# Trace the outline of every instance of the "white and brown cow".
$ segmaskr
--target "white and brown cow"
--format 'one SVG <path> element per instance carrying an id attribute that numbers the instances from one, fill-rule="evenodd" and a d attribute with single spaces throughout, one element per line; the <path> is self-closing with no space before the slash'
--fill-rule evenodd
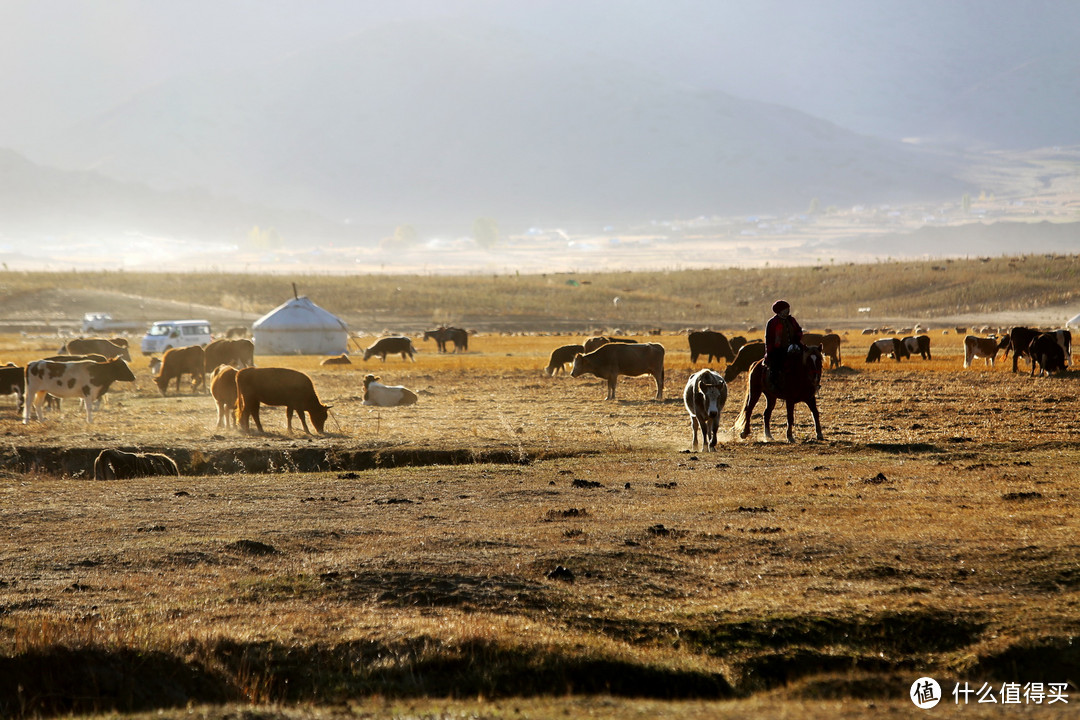
<path id="1" fill-rule="evenodd" d="M 871 344 L 865 362 L 868 363 L 880 361 L 883 356 L 890 356 L 898 362 L 903 358 L 910 356 L 904 344 L 899 339 L 893 338 L 882 338 Z"/>
<path id="2" fill-rule="evenodd" d="M 591 352 L 577 355 L 574 360 L 571 372 L 571 377 L 577 377 L 588 372 L 607 381 L 608 388 L 607 399 L 614 400 L 617 380 L 620 375 L 631 376 L 651 375 L 657 384 L 656 400 L 660 402 L 663 398 L 665 348 L 659 343 L 633 343 L 611 342 L 602 346 Z"/>
<path id="3" fill-rule="evenodd" d="M 684 389 L 683 397 L 685 406 L 691 418 L 693 433 L 693 441 L 692 450 L 696 452 L 698 448 L 698 432 L 700 427 L 703 448 L 707 451 L 716 451 L 719 416 L 726 402 L 728 391 L 727 385 L 722 376 L 707 367 L 691 375 Z"/>
<path id="4" fill-rule="evenodd" d="M 88 423 L 92 422 L 94 405 L 115 381 L 135 382 L 135 376 L 125 361 L 118 357 L 104 362 L 85 360 L 69 362 L 59 362 L 48 360 L 40 360 L 29 363 L 26 368 L 26 398 L 23 417 L 24 424 L 29 423 L 32 411 L 39 420 L 44 419 L 43 405 L 46 394 L 61 398 L 81 398 L 85 404 Z"/>
<path id="5" fill-rule="evenodd" d="M 388 386 L 377 382 L 380 378 L 369 373 L 364 379 L 364 389 L 363 404 L 371 406 L 390 407 L 410 405 L 416 403 L 418 398 L 415 392 L 403 386 Z"/>
<path id="6" fill-rule="evenodd" d="M 972 335 L 967 335 L 964 340 L 965 352 L 964 368 L 969 368 L 973 360 L 977 358 L 984 358 L 984 365 L 994 366 L 996 355 L 1001 346 L 1001 342 L 999 338 L 993 336 L 985 338 Z"/>

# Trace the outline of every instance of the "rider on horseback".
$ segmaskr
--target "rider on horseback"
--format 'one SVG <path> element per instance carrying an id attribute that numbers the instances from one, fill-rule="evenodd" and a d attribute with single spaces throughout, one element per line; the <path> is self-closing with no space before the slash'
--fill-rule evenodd
<path id="1" fill-rule="evenodd" d="M 801 348 L 803 332 L 797 320 L 790 315 L 790 306 L 785 300 L 778 300 L 773 304 L 772 309 L 775 315 L 767 322 L 765 334 L 766 354 L 765 364 L 769 367 L 769 382 L 773 387 L 777 386 L 787 360 L 788 353 Z"/>

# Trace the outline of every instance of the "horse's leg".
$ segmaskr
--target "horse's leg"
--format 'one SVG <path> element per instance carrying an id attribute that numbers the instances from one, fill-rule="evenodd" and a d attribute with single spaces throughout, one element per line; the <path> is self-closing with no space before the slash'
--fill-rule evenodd
<path id="1" fill-rule="evenodd" d="M 785 399 L 787 422 L 787 430 L 786 434 L 787 440 L 790 443 L 794 442 L 794 410 L 796 403 L 793 399 Z"/>
<path id="2" fill-rule="evenodd" d="M 816 398 L 811 397 L 806 403 L 809 408 L 813 418 L 817 440 L 822 441 L 824 440 L 820 420 L 818 407 L 816 402 Z"/>
<path id="3" fill-rule="evenodd" d="M 772 413 L 776 403 L 776 398 L 768 393 L 765 393 L 766 405 L 763 415 L 764 430 L 766 441 L 771 442 L 773 439 L 770 426 Z"/>

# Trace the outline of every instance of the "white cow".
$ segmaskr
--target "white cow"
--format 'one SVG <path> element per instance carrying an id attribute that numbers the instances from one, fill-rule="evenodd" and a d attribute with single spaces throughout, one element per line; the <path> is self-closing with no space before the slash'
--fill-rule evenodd
<path id="1" fill-rule="evenodd" d="M 48 360 L 39 360 L 28 363 L 26 370 L 26 399 L 24 405 L 23 424 L 29 424 L 32 411 L 40 421 L 44 419 L 43 404 L 47 394 L 59 398 L 80 398 L 85 402 L 88 423 L 92 422 L 94 405 L 115 381 L 135 381 L 135 376 L 125 361 L 118 357 L 104 362 L 85 360 L 70 362 L 59 362 Z"/>
<path id="2" fill-rule="evenodd" d="M 364 379 L 364 397 L 363 404 L 368 405 L 386 407 L 409 405 L 416 403 L 418 398 L 416 393 L 403 386 L 386 386 L 377 382 L 380 378 L 369 373 Z"/>
<path id="3" fill-rule="evenodd" d="M 727 384 L 722 376 L 710 369 L 706 368 L 691 375 L 685 387 L 683 395 L 685 406 L 691 418 L 693 431 L 693 451 L 698 451 L 698 431 L 700 427 L 703 448 L 707 451 L 716 451 L 719 415 L 725 405 L 728 393 Z"/>

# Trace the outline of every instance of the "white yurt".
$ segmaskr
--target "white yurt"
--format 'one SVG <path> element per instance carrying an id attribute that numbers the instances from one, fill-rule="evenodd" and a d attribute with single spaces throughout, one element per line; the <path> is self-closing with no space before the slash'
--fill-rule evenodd
<path id="1" fill-rule="evenodd" d="M 346 352 L 348 340 L 348 328 L 342 320 L 317 305 L 305 296 L 296 296 L 257 320 L 252 325 L 255 353 L 259 355 L 311 354 L 337 355 Z"/>

